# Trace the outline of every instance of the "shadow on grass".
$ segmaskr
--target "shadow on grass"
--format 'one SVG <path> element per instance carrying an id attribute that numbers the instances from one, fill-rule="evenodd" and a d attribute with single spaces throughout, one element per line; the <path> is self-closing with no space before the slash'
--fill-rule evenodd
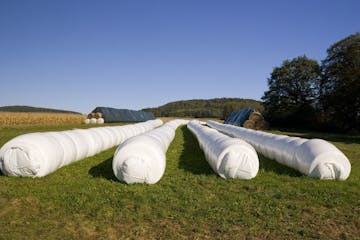
<path id="1" fill-rule="evenodd" d="M 93 167 L 89 170 L 89 174 L 97 178 L 104 178 L 108 180 L 118 181 L 113 172 L 112 165 L 112 159 L 113 159 L 112 157 L 108 159 Z"/>
<path id="2" fill-rule="evenodd" d="M 259 156 L 259 164 L 260 162 L 259 170 L 263 170 L 262 169 L 266 172 L 273 172 L 279 175 L 284 175 L 292 177 L 299 177 L 303 176 L 301 173 L 294 169 L 288 167 L 284 165 L 278 163 L 274 160 L 271 160 L 261 155 L 257 155 Z"/>
<path id="3" fill-rule="evenodd" d="M 193 134 L 189 131 L 186 126 L 181 126 L 183 135 L 184 143 L 184 148 L 181 154 L 179 164 L 179 168 L 183 169 L 196 175 L 211 175 L 215 174 L 207 162 L 205 158 L 204 154 L 200 148 L 197 140 Z"/>

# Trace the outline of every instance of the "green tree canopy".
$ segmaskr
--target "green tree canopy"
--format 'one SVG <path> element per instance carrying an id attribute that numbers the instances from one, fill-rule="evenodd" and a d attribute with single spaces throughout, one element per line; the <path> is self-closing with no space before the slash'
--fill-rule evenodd
<path id="1" fill-rule="evenodd" d="M 269 90 L 265 92 L 263 97 L 266 117 L 271 123 L 276 124 L 288 125 L 309 124 L 314 118 L 314 107 L 319 91 L 320 67 L 316 60 L 309 59 L 305 56 L 300 56 L 290 60 L 285 60 L 282 65 L 282 66 L 274 68 L 268 81 Z"/>
<path id="2" fill-rule="evenodd" d="M 345 130 L 355 129 L 360 130 L 360 33 L 356 33 L 345 38 L 331 45 L 327 52 L 328 56 L 322 62 L 322 71 L 323 75 L 321 83 L 321 95 L 320 99 L 326 118 L 331 121 L 333 125 Z"/>
<path id="3" fill-rule="evenodd" d="M 224 120 L 234 111 L 235 111 L 236 108 L 235 104 L 231 103 L 226 103 L 224 106 L 223 110 L 222 119 L 224 119 Z"/>
<path id="4" fill-rule="evenodd" d="M 174 117 L 185 117 L 208 118 L 226 118 L 228 114 L 235 110 L 239 110 L 243 108 L 250 107 L 254 108 L 261 112 L 263 111 L 263 107 L 261 102 L 254 100 L 250 99 L 232 98 L 217 98 L 213 99 L 199 99 L 171 102 L 159 107 L 155 108 L 147 108 L 142 110 L 152 112 L 157 117 L 165 117 L 169 116 Z M 226 112 L 223 111 L 227 108 Z"/>

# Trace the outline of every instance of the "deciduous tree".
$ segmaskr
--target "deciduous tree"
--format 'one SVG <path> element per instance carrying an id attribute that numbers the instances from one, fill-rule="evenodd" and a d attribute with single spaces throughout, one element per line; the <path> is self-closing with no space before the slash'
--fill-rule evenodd
<path id="1" fill-rule="evenodd" d="M 321 83 L 321 95 L 320 100 L 324 113 L 325 119 L 329 120 L 333 125 L 344 130 L 349 130 L 353 129 L 360 130 L 360 33 L 356 33 L 345 38 L 331 45 L 327 51 L 327 55 L 326 59 L 322 61 L 322 71 L 323 75 Z"/>
<path id="2" fill-rule="evenodd" d="M 300 56 L 290 60 L 285 60 L 281 66 L 274 68 L 268 81 L 269 89 L 265 92 L 263 97 L 265 109 L 265 116 L 272 124 L 301 125 L 311 124 L 315 117 L 315 112 L 314 107 L 316 104 L 316 99 L 318 98 L 320 73 L 320 67 L 316 60 L 309 59 L 305 56 Z"/>

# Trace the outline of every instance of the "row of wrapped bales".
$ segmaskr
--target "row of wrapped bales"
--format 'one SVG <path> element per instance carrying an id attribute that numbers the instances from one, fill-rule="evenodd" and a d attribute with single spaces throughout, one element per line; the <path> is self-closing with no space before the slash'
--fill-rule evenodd
<path id="1" fill-rule="evenodd" d="M 153 184 L 159 181 L 164 174 L 166 163 L 166 152 L 175 135 L 175 131 L 179 126 L 187 123 L 187 120 L 173 120 L 156 129 L 129 139 L 119 146 L 114 155 L 113 160 L 113 170 L 116 177 L 121 181 L 128 183 L 144 183 Z"/>
<path id="2" fill-rule="evenodd" d="M 188 120 L 174 120 L 166 123 L 162 126 L 153 130 L 129 139 L 119 146 L 114 154 L 112 166 L 113 166 L 113 171 L 116 177 L 121 181 L 129 184 L 134 183 L 144 183 L 153 184 L 159 181 L 165 172 L 166 160 L 166 153 L 170 144 L 174 138 L 176 129 L 181 125 L 187 124 Z"/>
<path id="3" fill-rule="evenodd" d="M 87 124 L 104 124 L 104 119 L 102 118 L 92 118 L 90 119 L 88 118 L 84 120 L 84 123 Z"/>
<path id="4" fill-rule="evenodd" d="M 101 114 L 101 118 L 103 118 L 105 123 L 127 122 L 141 122 L 155 119 L 154 115 L 150 112 L 140 111 L 125 109 L 119 109 L 107 107 L 97 107 L 91 112 L 94 113 Z"/>
<path id="5" fill-rule="evenodd" d="M 139 123 L 131 125 L 108 127 L 102 127 L 86 129 L 79 129 L 55 132 L 44 132 L 30 133 L 18 136 L 7 142 L 0 150 L 0 169 L 5 175 L 12 176 L 41 177 L 53 172 L 62 167 L 71 163 L 96 154 L 111 147 L 118 145 L 129 138 L 146 132 L 162 124 L 162 120 L 152 120 L 143 123 Z"/>
<path id="6" fill-rule="evenodd" d="M 242 140 L 237 138 L 232 138 L 206 126 L 202 126 L 198 121 L 190 121 L 187 126 L 190 131 L 195 135 L 199 143 L 201 149 L 202 149 L 209 164 L 216 173 L 223 178 L 233 178 L 250 179 L 256 177 L 259 167 L 259 162 L 257 154 L 253 147 L 249 144 Z"/>
<path id="7" fill-rule="evenodd" d="M 350 162 L 344 154 L 332 144 L 322 139 L 308 139 L 296 137 L 291 137 L 284 135 L 278 135 L 234 126 L 226 124 L 222 124 L 212 121 L 208 121 L 207 124 L 213 128 L 231 136 L 243 139 L 252 145 L 258 153 L 259 153 L 282 164 L 295 169 L 302 173 L 311 177 L 323 179 L 337 179 L 344 180 L 348 178 L 351 168 Z"/>

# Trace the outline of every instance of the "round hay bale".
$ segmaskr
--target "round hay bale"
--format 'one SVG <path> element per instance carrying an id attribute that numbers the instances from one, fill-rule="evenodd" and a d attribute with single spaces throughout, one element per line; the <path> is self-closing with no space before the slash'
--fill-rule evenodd
<path id="1" fill-rule="evenodd" d="M 264 119 L 260 112 L 252 112 L 249 117 L 249 120 L 251 120 L 255 122 L 259 121 L 264 120 Z"/>
<path id="2" fill-rule="evenodd" d="M 98 112 L 95 113 L 95 118 L 98 119 L 102 118 L 102 113 Z"/>
<path id="3" fill-rule="evenodd" d="M 88 119 L 91 119 L 92 118 L 92 114 L 90 112 L 87 116 Z"/>
<path id="4" fill-rule="evenodd" d="M 88 118 L 84 120 L 84 124 L 90 124 L 90 118 L 89 120 Z"/>
<path id="5" fill-rule="evenodd" d="M 243 125 L 244 128 L 254 129 L 255 127 L 255 122 L 251 120 L 246 120 Z"/>
<path id="6" fill-rule="evenodd" d="M 258 130 L 265 130 L 269 128 L 269 127 L 268 123 L 264 120 L 259 120 L 261 121 L 256 121 L 255 124 L 255 129 Z"/>
<path id="7" fill-rule="evenodd" d="M 104 119 L 102 118 L 98 118 L 97 120 L 97 124 L 104 124 Z"/>
<path id="8" fill-rule="evenodd" d="M 95 118 L 91 118 L 90 120 L 90 124 L 96 124 L 97 123 L 97 119 Z"/>

